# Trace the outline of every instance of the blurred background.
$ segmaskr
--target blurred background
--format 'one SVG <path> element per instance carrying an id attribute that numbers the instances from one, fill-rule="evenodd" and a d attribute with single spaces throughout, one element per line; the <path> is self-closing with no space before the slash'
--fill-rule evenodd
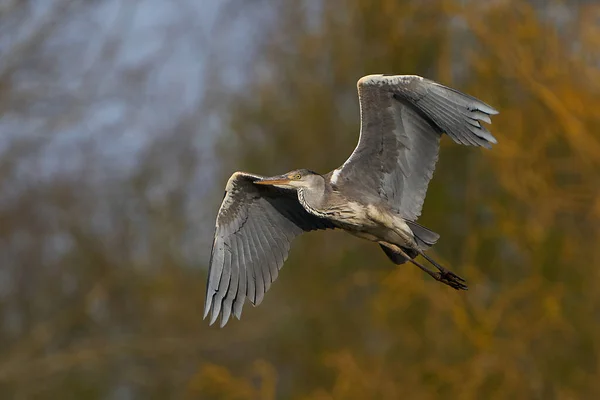
<path id="1" fill-rule="evenodd" d="M 507 0 L 366 0 L 176 0 L 5 0 L 0 3 L 0 399 L 403 399 L 600 399 L 600 5 L 597 1 Z M 271 175 L 302 167 L 325 173 L 342 164 L 357 143 L 359 124 L 356 79 L 370 73 L 420 74 L 471 94 L 501 110 L 491 129 L 500 142 L 491 151 L 461 147 L 444 138 L 438 168 L 430 186 L 421 222 L 443 236 L 432 254 L 468 281 L 471 290 L 462 294 L 434 281 L 412 265 L 393 266 L 377 246 L 341 232 L 315 232 L 296 239 L 287 263 L 260 308 L 246 306 L 243 317 L 220 329 L 201 320 L 214 219 L 228 178 L 236 169 Z"/>

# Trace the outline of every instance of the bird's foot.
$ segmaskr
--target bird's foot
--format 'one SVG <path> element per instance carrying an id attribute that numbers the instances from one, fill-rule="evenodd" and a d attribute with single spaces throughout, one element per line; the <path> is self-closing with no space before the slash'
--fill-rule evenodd
<path id="1" fill-rule="evenodd" d="M 437 280 L 457 290 L 469 290 L 465 280 L 451 271 L 444 268 L 439 271 L 441 272 L 436 273 L 434 277 Z"/>
<path id="2" fill-rule="evenodd" d="M 422 252 L 420 254 L 428 261 L 436 267 L 440 271 L 432 276 L 437 280 L 457 290 L 467 290 L 468 288 L 465 280 L 451 271 L 442 266 L 426 254 Z"/>
<path id="3" fill-rule="evenodd" d="M 410 262 L 428 274 L 436 280 L 445 284 L 457 290 L 468 290 L 465 280 L 451 271 L 442 266 L 423 252 L 419 252 L 423 257 L 437 268 L 439 272 L 435 272 L 423 265 L 407 254 L 401 248 L 396 251 Z"/>

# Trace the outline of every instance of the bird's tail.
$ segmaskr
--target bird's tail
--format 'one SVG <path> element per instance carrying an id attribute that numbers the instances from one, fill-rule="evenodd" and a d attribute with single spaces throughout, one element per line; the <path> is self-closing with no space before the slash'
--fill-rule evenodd
<path id="1" fill-rule="evenodd" d="M 409 221 L 405 221 L 412 232 L 415 240 L 419 248 L 419 250 L 402 247 L 402 251 L 407 255 L 414 259 L 419 253 L 428 249 L 436 243 L 440 236 L 440 235 L 430 230 L 415 222 Z M 380 246 L 384 252 L 393 263 L 399 265 L 409 261 L 403 254 L 395 251 L 391 248 L 380 243 Z"/>
<path id="2" fill-rule="evenodd" d="M 440 235 L 417 223 L 412 221 L 405 221 L 406 223 L 413 233 L 415 240 L 417 244 L 421 250 L 427 250 L 437 242 L 440 237 Z"/>

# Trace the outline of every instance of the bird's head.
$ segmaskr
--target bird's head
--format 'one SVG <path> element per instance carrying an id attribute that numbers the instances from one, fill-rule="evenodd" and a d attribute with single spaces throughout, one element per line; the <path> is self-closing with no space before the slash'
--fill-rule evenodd
<path id="1" fill-rule="evenodd" d="M 279 188 L 290 189 L 298 189 L 305 188 L 309 189 L 317 185 L 323 178 L 318 173 L 305 169 L 297 169 L 299 170 L 294 170 L 282 175 L 264 178 L 254 182 L 255 184 L 264 185 L 271 185 Z"/>

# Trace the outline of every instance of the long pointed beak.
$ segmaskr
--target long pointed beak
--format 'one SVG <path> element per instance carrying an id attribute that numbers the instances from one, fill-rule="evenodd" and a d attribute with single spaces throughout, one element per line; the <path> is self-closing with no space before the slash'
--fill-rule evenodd
<path id="1" fill-rule="evenodd" d="M 289 180 L 286 176 L 274 176 L 276 177 L 263 178 L 265 179 L 258 180 L 254 182 L 255 184 L 264 185 L 273 185 L 286 184 L 290 182 L 290 178 Z"/>

